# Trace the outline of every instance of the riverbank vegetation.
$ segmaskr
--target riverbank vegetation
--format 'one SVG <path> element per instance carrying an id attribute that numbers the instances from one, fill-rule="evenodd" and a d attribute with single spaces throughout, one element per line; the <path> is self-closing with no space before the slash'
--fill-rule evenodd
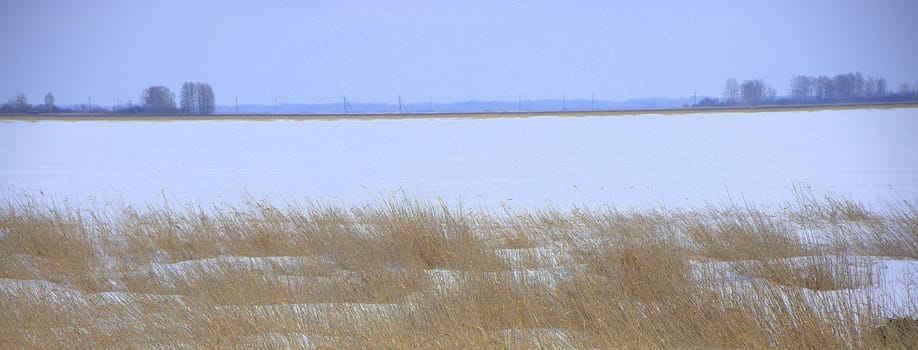
<path id="1" fill-rule="evenodd" d="M 768 348 L 903 349 L 918 346 L 914 317 L 918 314 L 918 278 L 918 208 L 911 203 L 875 208 L 833 197 L 804 196 L 780 210 L 734 205 L 688 210 L 627 211 L 604 207 L 491 212 L 450 206 L 434 201 L 399 198 L 350 208 L 314 202 L 279 207 L 255 199 L 245 205 L 212 207 L 159 205 L 146 208 L 102 206 L 88 208 L 28 197 L 5 199 L 0 210 L 0 342 L 3 348 L 163 348 L 636 348 Z"/>

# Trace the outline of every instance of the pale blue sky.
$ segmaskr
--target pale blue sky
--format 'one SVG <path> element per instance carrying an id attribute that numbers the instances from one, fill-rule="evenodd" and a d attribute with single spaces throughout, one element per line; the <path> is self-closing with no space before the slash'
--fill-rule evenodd
<path id="1" fill-rule="evenodd" d="M 0 3 L 0 100 L 24 91 L 35 104 L 50 90 L 60 103 L 84 103 L 90 96 L 95 104 L 137 101 L 143 87 L 163 84 L 176 92 L 184 81 L 205 81 L 214 87 L 218 104 L 246 103 L 301 102 L 338 102 L 345 93 L 351 101 L 394 102 L 399 95 L 407 101 L 505 100 L 567 97 L 619 100 L 643 97 L 682 97 L 697 94 L 720 96 L 725 78 L 763 78 L 784 94 L 792 74 L 831 75 L 852 71 L 888 78 L 891 89 L 903 82 L 918 82 L 918 1 L 660 1 L 201 1 L 7 0 Z"/>

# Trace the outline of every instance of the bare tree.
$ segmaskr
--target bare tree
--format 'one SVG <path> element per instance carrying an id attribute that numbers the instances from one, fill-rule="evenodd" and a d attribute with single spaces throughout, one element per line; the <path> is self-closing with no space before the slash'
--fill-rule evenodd
<path id="1" fill-rule="evenodd" d="M 757 105 L 761 103 L 765 97 L 766 87 L 764 82 L 760 79 L 750 81 L 750 80 L 745 81 L 740 87 L 742 102 L 747 105 Z"/>
<path id="2" fill-rule="evenodd" d="M 196 96 L 197 88 L 197 83 L 189 82 L 185 82 L 182 86 L 180 100 L 180 108 L 183 113 L 188 114 L 196 114 L 200 112 L 197 105 L 198 99 Z"/>
<path id="3" fill-rule="evenodd" d="M 898 88 L 899 94 L 903 97 L 908 97 L 911 93 L 911 86 L 907 83 L 901 83 Z"/>
<path id="4" fill-rule="evenodd" d="M 826 76 L 821 76 L 815 79 L 814 89 L 814 93 L 817 100 L 822 101 L 829 101 L 834 99 L 834 89 L 832 79 Z"/>
<path id="5" fill-rule="evenodd" d="M 835 98 L 842 100 L 848 100 L 852 95 L 852 91 L 853 87 L 848 75 L 844 74 L 838 74 L 832 79 L 835 90 Z"/>
<path id="6" fill-rule="evenodd" d="M 215 111 L 215 96 L 212 87 L 206 83 L 202 83 L 200 88 L 199 95 L 199 104 L 202 114 L 213 114 Z"/>
<path id="7" fill-rule="evenodd" d="M 215 100 L 213 91 L 210 85 L 206 83 L 196 82 L 187 82 L 182 85 L 180 104 L 181 112 L 188 114 L 212 114 L 215 109 Z"/>
<path id="8" fill-rule="evenodd" d="M 842 101 L 849 101 L 864 97 L 864 88 L 865 84 L 864 79 L 861 73 L 857 72 L 855 73 L 839 74 L 832 78 L 833 83 L 835 98 Z"/>
<path id="9" fill-rule="evenodd" d="M 853 87 L 853 96 L 860 98 L 865 98 L 865 80 L 863 76 L 860 72 L 856 72 L 851 76 Z"/>
<path id="10" fill-rule="evenodd" d="M 0 112 L 7 113 L 25 113 L 31 110 L 32 106 L 28 103 L 28 99 L 24 93 L 18 93 L 15 97 L 11 99 L 7 102 L 0 106 Z"/>
<path id="11" fill-rule="evenodd" d="M 728 78 L 725 84 L 724 96 L 723 97 L 726 105 L 732 105 L 737 103 L 739 97 L 740 89 L 738 84 L 735 78 Z"/>
<path id="12" fill-rule="evenodd" d="M 153 86 L 144 90 L 141 96 L 141 101 L 143 101 L 143 109 L 148 113 L 174 113 L 176 109 L 175 98 L 174 94 L 166 87 L 162 86 Z"/>
<path id="13" fill-rule="evenodd" d="M 881 101 L 891 97 L 898 99 L 918 97 L 918 82 L 914 86 L 907 84 L 903 84 L 888 88 L 886 79 L 880 77 L 866 76 L 859 72 L 854 72 L 827 76 L 814 76 L 796 75 L 791 78 L 788 96 L 779 100 L 774 88 L 760 79 L 744 81 L 738 88 L 739 95 L 738 104 L 753 105 L 771 102 L 784 103 L 788 101 L 803 102 L 815 101 L 821 103 L 872 101 Z M 727 81 L 724 94 L 725 100 L 729 101 L 733 95 L 736 81 L 732 78 Z"/>
<path id="14" fill-rule="evenodd" d="M 763 101 L 766 102 L 773 102 L 776 100 L 777 94 L 776 90 L 770 85 L 769 84 L 765 84 L 764 88 L 763 97 Z"/>
<path id="15" fill-rule="evenodd" d="M 798 101 L 809 101 L 813 97 L 814 91 L 815 80 L 814 78 L 802 75 L 798 75 L 793 77 L 791 83 L 791 97 Z"/>
<path id="16" fill-rule="evenodd" d="M 45 105 L 48 109 L 49 114 L 53 113 L 54 99 L 54 95 L 50 92 L 49 92 L 45 95 L 44 100 Z"/>
<path id="17" fill-rule="evenodd" d="M 875 98 L 876 96 L 876 85 L 877 87 L 876 81 L 874 77 L 870 76 L 866 81 L 865 83 L 864 90 L 864 96 L 869 99 Z"/>

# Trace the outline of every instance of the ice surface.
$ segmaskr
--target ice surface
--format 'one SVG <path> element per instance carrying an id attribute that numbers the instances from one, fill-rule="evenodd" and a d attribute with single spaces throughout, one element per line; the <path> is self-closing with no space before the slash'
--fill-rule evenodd
<path id="1" fill-rule="evenodd" d="M 163 196 L 183 204 L 190 201 L 239 203 L 245 192 L 257 198 L 267 194 L 278 204 L 306 197 L 352 204 L 370 201 L 400 189 L 412 196 L 439 196 L 449 202 L 492 207 L 502 201 L 516 208 L 543 206 L 547 200 L 559 208 L 572 204 L 609 204 L 622 208 L 654 206 L 681 207 L 744 201 L 774 206 L 793 197 L 793 187 L 801 182 L 823 191 L 845 195 L 869 203 L 918 199 L 918 108 L 803 112 L 770 112 L 743 114 L 644 115 L 619 117 L 546 117 L 519 119 L 426 119 L 358 121 L 162 121 L 0 122 L 0 185 L 7 196 L 23 190 L 69 200 L 111 202 L 138 205 L 163 203 Z"/>

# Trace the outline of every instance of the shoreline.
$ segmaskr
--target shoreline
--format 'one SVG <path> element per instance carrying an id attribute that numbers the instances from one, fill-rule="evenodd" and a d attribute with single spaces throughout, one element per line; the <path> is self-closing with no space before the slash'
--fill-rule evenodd
<path id="1" fill-rule="evenodd" d="M 483 112 L 384 113 L 348 114 L 222 114 L 200 115 L 129 115 L 107 114 L 76 114 L 0 115 L 0 121 L 28 121 L 32 122 L 51 121 L 227 121 L 349 121 L 432 119 L 491 119 L 514 118 L 553 117 L 623 116 L 656 115 L 676 116 L 698 114 L 785 112 L 805 111 L 809 112 L 831 110 L 882 109 L 918 108 L 918 102 L 908 102 L 906 103 L 868 103 L 813 105 L 786 105 L 743 107 L 667 108 L 657 109 L 576 110 L 561 111 Z"/>

